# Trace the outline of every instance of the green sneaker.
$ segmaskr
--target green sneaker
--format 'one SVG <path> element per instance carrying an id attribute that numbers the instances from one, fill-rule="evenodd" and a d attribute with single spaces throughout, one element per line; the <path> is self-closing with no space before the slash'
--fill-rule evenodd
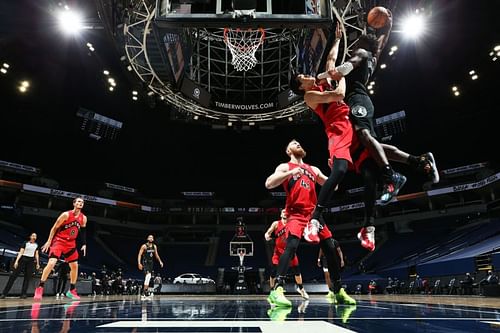
<path id="1" fill-rule="evenodd" d="M 273 306 L 275 305 L 273 299 L 271 295 L 272 295 L 272 290 L 271 293 L 268 295 L 267 300 L 270 305 Z"/>
<path id="2" fill-rule="evenodd" d="M 337 306 L 336 308 L 337 316 L 341 319 L 344 324 L 348 322 L 348 320 L 352 314 L 356 309 L 356 305 L 346 305 L 344 306 Z"/>
<path id="3" fill-rule="evenodd" d="M 325 296 L 327 300 L 330 304 L 335 304 L 336 302 L 335 293 L 334 293 L 330 290 Z"/>
<path id="4" fill-rule="evenodd" d="M 337 294 L 336 293 L 336 298 L 337 304 L 356 305 L 356 300 L 351 297 L 345 292 L 344 288 L 341 288 Z"/>
<path id="5" fill-rule="evenodd" d="M 271 321 L 283 321 L 287 319 L 287 315 L 291 313 L 292 309 L 291 307 L 273 307 L 267 311 L 268 316 L 270 317 Z"/>
<path id="6" fill-rule="evenodd" d="M 278 287 L 270 293 L 269 297 L 267 297 L 271 300 L 268 300 L 270 303 L 275 305 L 278 307 L 291 307 L 292 305 L 291 301 L 290 301 L 285 297 L 284 292 L 282 287 Z"/>

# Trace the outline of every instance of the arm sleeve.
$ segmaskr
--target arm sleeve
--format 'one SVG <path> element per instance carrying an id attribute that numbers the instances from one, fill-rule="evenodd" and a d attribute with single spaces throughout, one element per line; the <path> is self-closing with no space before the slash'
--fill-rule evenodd
<path id="1" fill-rule="evenodd" d="M 86 245 L 87 241 L 86 243 L 86 228 L 82 228 L 80 232 L 81 240 L 83 245 Z"/>

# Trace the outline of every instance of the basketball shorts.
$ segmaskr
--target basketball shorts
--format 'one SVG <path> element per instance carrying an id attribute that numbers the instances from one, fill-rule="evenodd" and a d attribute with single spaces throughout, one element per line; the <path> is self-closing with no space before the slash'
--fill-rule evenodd
<path id="1" fill-rule="evenodd" d="M 363 129 L 367 129 L 373 137 L 376 137 L 376 133 L 374 127 L 374 107 L 370 97 L 364 94 L 353 94 L 347 97 L 347 103 L 350 108 L 350 119 L 354 127 L 355 131 Z"/>
<path id="2" fill-rule="evenodd" d="M 55 258 L 59 259 L 64 258 L 65 261 L 69 263 L 78 261 L 79 256 L 78 251 L 76 247 L 76 243 L 74 240 L 68 241 L 60 239 L 56 239 L 51 243 L 49 254 L 49 258 Z"/>
<path id="3" fill-rule="evenodd" d="M 311 218 L 313 212 L 306 213 L 292 209 L 287 209 L 288 218 L 287 219 L 287 226 L 289 234 L 293 235 L 299 238 L 302 238 L 304 230 Z M 320 230 L 319 235 L 320 241 L 332 237 L 332 234 L 326 224 L 320 225 Z"/>

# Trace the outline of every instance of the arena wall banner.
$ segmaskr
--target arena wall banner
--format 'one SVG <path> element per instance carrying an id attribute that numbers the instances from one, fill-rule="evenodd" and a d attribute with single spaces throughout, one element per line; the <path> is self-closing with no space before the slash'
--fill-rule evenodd
<path id="1" fill-rule="evenodd" d="M 225 102 L 218 101 L 214 101 L 214 106 L 219 109 L 227 111 L 240 111 L 243 113 L 255 111 L 272 110 L 276 109 L 277 103 L 273 101 L 263 103 L 249 104 L 237 104 Z"/>

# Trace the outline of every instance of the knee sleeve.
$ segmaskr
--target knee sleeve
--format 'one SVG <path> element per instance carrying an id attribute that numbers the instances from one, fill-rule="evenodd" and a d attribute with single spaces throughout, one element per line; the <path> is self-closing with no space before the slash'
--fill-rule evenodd
<path id="1" fill-rule="evenodd" d="M 145 277 L 144 284 L 149 286 L 150 279 L 151 277 L 151 273 L 147 273 Z"/>

